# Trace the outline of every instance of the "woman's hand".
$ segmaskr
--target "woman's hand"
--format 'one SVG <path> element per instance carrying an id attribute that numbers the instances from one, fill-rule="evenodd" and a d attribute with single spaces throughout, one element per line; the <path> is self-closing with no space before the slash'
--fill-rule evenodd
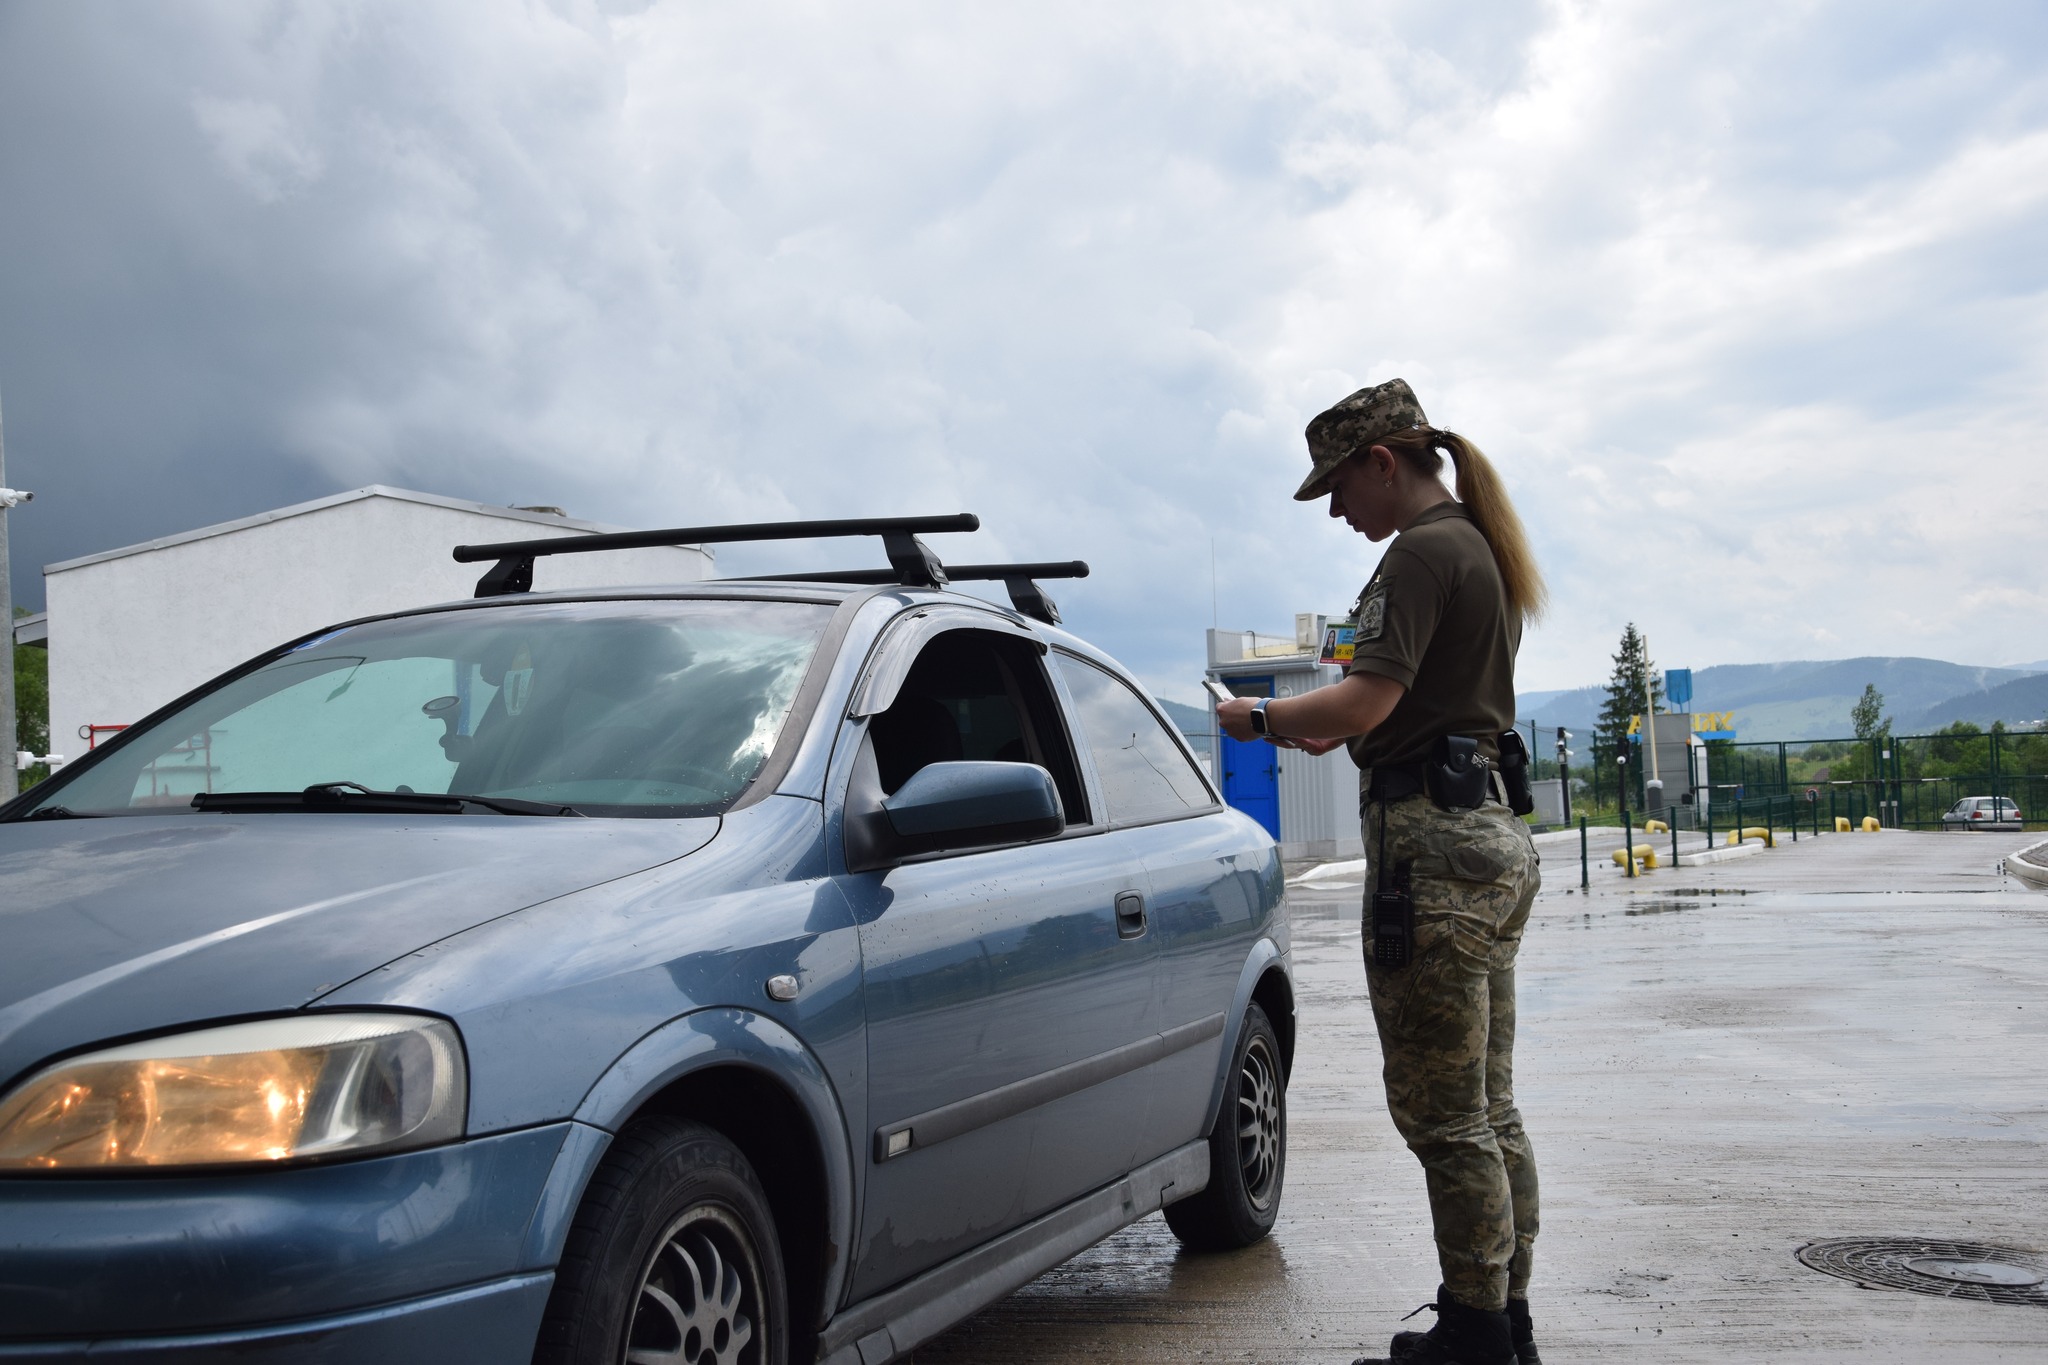
<path id="1" fill-rule="evenodd" d="M 1252 730 L 1249 718 L 1255 706 L 1254 700 L 1241 697 L 1217 704 L 1217 715 L 1220 728 L 1233 739 L 1248 742 L 1260 737 Z"/>

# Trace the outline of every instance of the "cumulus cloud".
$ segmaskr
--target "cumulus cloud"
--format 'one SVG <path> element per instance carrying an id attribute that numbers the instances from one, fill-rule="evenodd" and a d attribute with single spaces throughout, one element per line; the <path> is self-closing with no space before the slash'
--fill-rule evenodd
<path id="1" fill-rule="evenodd" d="M 1224 626 L 1285 630 L 1294 611 L 1342 609 L 1378 551 L 1289 498 L 1308 416 L 1361 384 L 1405 375 L 1437 421 L 1473 436 L 1503 467 L 1553 580 L 1555 612 L 1524 648 L 1524 687 L 1571 686 L 1600 676 L 1624 620 L 1642 622 L 1674 664 L 1899 651 L 2001 663 L 2042 619 L 2044 583 L 2001 510 L 2042 504 L 2044 197 L 2048 195 L 2047 23 L 2026 4 L 1681 6 L 1668 0 L 1561 0 L 1461 9 L 1415 3 L 960 6 L 331 0 L 81 4 L 0 9 L 0 378 L 14 482 L 39 486 L 34 518 L 16 517 L 17 569 L 376 480 L 504 502 L 550 501 L 622 525 L 969 509 L 985 516 L 973 557 L 1088 557 L 1097 576 L 1057 592 L 1076 626 L 1121 653 L 1169 695 L 1189 697 L 1212 604 Z M 1959 590 L 1956 566 L 1991 548 L 2010 571 Z M 731 548 L 729 568 L 783 567 L 791 551 Z"/>

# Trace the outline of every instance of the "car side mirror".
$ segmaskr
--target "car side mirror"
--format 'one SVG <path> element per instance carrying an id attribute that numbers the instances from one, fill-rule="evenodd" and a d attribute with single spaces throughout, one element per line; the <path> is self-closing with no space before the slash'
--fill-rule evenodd
<path id="1" fill-rule="evenodd" d="M 1051 773 L 1036 764 L 980 761 L 953 761 L 927 764 L 869 813 L 849 811 L 850 823 L 859 825 L 859 835 L 849 840 L 849 862 L 855 871 L 872 870 L 918 854 L 1054 837 L 1065 830 L 1065 819 Z"/>
<path id="2" fill-rule="evenodd" d="M 881 805 L 898 837 L 909 840 L 941 840 L 941 847 L 961 842 L 979 843 L 1051 837 L 1064 831 L 1064 819 L 1051 775 L 1042 767 L 1028 763 L 958 761 L 927 764 Z"/>

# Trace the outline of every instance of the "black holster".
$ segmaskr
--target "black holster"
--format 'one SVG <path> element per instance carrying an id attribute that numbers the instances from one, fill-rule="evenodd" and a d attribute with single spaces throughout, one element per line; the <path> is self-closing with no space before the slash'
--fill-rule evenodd
<path id="1" fill-rule="evenodd" d="M 1444 810 L 1473 810 L 1483 805 L 1491 789 L 1489 761 L 1478 751 L 1478 740 L 1466 736 L 1444 735 L 1435 741 L 1424 770 L 1425 785 L 1430 798 Z"/>
<path id="2" fill-rule="evenodd" d="M 1534 808 L 1534 804 L 1528 752 L 1519 732 L 1512 730 L 1501 734 L 1497 740 L 1500 755 L 1499 766 L 1507 803 L 1512 812 L 1518 817 L 1530 814 Z"/>

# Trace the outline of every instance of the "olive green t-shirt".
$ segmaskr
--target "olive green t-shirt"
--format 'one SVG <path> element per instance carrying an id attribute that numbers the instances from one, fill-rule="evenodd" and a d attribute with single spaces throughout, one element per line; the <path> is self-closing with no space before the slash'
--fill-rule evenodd
<path id="1" fill-rule="evenodd" d="M 1491 549 L 1460 503 L 1448 501 L 1425 510 L 1391 543 L 1354 609 L 1355 653 L 1347 671 L 1380 674 L 1406 686 L 1406 693 L 1383 724 L 1347 743 L 1359 768 L 1424 760 L 1437 736 L 1451 734 L 1474 737 L 1488 757 L 1498 757 L 1496 737 L 1514 724 L 1513 662 L 1519 643 L 1521 618 L 1509 608 Z"/>

